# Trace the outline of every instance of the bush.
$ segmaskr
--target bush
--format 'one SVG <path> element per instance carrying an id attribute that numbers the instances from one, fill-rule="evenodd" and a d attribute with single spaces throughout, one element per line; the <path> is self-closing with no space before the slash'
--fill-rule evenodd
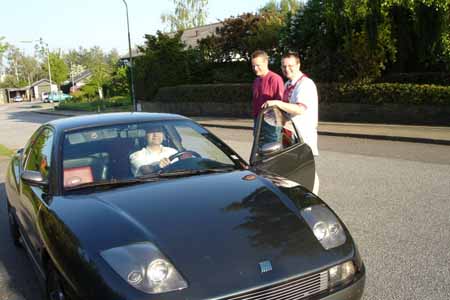
<path id="1" fill-rule="evenodd" d="M 75 98 L 58 103 L 57 109 L 64 110 L 74 110 L 91 111 L 95 111 L 99 109 L 103 110 L 111 108 L 123 108 L 123 110 L 128 110 L 128 107 L 132 105 L 130 98 L 125 96 L 116 96 L 116 97 L 101 99 L 96 99 L 92 101 L 88 101 L 83 98 Z"/>
<path id="2" fill-rule="evenodd" d="M 352 103 L 375 104 L 391 103 L 404 104 L 433 105 L 450 105 L 450 87 L 431 85 L 395 84 L 389 83 L 367 84 L 352 85 L 348 84 L 324 84 L 318 84 L 319 101 L 324 103 L 345 102 Z M 250 102 L 252 98 L 252 84 L 218 84 L 196 85 L 185 85 L 170 87 L 160 88 L 157 94 L 152 101 L 157 102 L 196 102 L 200 103 L 205 102 L 233 103 Z"/>
<path id="3" fill-rule="evenodd" d="M 400 83 L 421 84 L 430 84 L 448 86 L 450 85 L 450 77 L 448 73 L 438 72 L 425 72 L 421 73 L 395 73 L 386 75 L 376 81 L 379 83 Z"/>
<path id="4" fill-rule="evenodd" d="M 240 83 L 238 84 L 216 84 L 194 85 L 184 85 L 160 88 L 152 101 L 159 102 L 211 102 L 230 103 L 249 102 L 252 98 L 251 84 L 247 83 Z"/>
<path id="5" fill-rule="evenodd" d="M 450 105 L 450 87 L 431 85 L 399 84 L 392 83 L 379 83 L 375 84 L 361 84 L 357 85 L 343 84 L 339 85 L 335 84 L 318 84 L 320 102 L 347 102 L 352 103 L 375 104 L 391 103 L 402 104 L 431 105 Z"/>

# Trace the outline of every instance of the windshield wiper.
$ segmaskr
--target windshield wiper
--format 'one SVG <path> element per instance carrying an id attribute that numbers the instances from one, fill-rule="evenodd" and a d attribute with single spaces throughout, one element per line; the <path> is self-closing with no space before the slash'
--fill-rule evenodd
<path id="1" fill-rule="evenodd" d="M 142 177 L 138 177 L 140 178 L 136 178 L 125 180 L 117 180 L 105 181 L 95 182 L 85 183 L 71 187 L 66 187 L 65 190 L 68 191 L 77 190 L 86 188 L 105 187 L 114 187 L 131 185 L 139 183 L 157 181 L 159 177 L 148 177 L 144 178 Z"/>
<path id="2" fill-rule="evenodd" d="M 195 169 L 183 169 L 167 172 L 160 172 L 156 174 L 155 175 L 161 178 L 172 177 L 179 177 L 196 175 L 212 173 L 220 173 L 229 172 L 235 170 L 235 168 L 233 167 L 225 167 L 221 168 L 217 168 Z"/>

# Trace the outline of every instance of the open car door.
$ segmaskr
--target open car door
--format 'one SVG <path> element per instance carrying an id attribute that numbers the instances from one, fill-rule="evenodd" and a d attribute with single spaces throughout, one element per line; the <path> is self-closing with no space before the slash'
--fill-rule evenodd
<path id="1" fill-rule="evenodd" d="M 252 149 L 250 157 L 250 165 L 255 168 L 270 172 L 296 182 L 304 186 L 311 191 L 313 191 L 315 176 L 315 164 L 314 157 L 310 148 L 302 139 L 298 129 L 294 125 L 289 115 L 283 112 L 278 107 L 268 107 L 260 112 L 256 122 L 256 127 Z"/>

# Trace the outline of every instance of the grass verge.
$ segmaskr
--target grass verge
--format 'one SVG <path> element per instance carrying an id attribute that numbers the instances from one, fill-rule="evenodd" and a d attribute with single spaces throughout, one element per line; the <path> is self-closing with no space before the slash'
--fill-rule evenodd
<path id="1" fill-rule="evenodd" d="M 0 145 L 0 156 L 8 156 L 8 157 L 12 155 L 14 152 L 14 151 L 1 144 Z"/>

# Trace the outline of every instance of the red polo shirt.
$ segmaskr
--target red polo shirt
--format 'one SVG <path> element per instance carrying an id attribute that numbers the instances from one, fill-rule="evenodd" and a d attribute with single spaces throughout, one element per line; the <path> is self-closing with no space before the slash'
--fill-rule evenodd
<path id="1" fill-rule="evenodd" d="M 270 71 L 263 77 L 258 77 L 254 80 L 253 87 L 253 116 L 256 117 L 261 109 L 261 105 L 265 103 L 268 100 L 283 100 L 284 86 L 283 79 L 277 74 L 271 71 Z"/>

